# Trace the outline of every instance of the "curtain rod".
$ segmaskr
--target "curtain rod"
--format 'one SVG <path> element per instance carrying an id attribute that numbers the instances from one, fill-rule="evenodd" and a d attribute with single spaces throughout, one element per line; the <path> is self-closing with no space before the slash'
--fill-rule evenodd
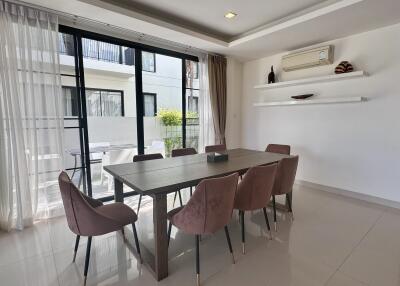
<path id="1" fill-rule="evenodd" d="M 170 49 L 181 52 L 198 56 L 200 54 L 207 54 L 218 55 L 213 53 L 187 45 L 182 44 L 146 34 L 131 30 L 121 27 L 95 20 L 56 10 L 38 5 L 16 0 L 6 0 L 4 1 L 44 11 L 59 16 L 61 24 L 78 28 L 91 30 L 93 32 L 108 32 L 110 36 L 118 37 L 125 36 L 127 40 L 129 40 L 162 48 Z"/>

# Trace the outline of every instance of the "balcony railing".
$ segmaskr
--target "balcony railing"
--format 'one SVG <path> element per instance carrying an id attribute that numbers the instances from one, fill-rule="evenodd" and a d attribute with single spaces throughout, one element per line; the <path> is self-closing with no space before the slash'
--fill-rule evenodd
<path id="1" fill-rule="evenodd" d="M 120 64 L 129 65 L 134 66 L 134 49 L 99 41 L 84 38 L 82 41 L 82 49 L 83 57 L 92 59 Z M 60 54 L 74 56 L 74 47 L 73 38 L 71 35 L 59 33 L 59 50 Z"/>

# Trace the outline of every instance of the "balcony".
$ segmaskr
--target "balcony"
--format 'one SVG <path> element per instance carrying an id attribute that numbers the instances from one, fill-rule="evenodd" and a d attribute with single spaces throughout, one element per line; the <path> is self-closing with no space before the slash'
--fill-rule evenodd
<path id="1" fill-rule="evenodd" d="M 99 41 L 84 38 L 82 41 L 82 46 L 83 58 L 119 64 L 124 65 L 134 66 L 134 49 L 130 48 Z M 73 39 L 70 35 L 59 33 L 59 50 L 60 54 L 70 56 L 74 56 L 74 46 Z"/>

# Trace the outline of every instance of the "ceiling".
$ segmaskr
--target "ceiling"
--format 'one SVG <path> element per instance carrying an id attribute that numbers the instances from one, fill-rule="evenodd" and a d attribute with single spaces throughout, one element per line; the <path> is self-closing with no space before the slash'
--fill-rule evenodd
<path id="1" fill-rule="evenodd" d="M 124 34 L 132 40 L 141 39 L 148 37 L 155 41 L 160 40 L 177 43 L 187 51 L 200 50 L 232 56 L 242 61 L 246 61 L 300 48 L 394 24 L 400 23 L 400 0 L 329 0 L 325 1 L 311 0 L 247 0 L 203 0 L 199 1 L 191 0 L 41 0 L 26 0 L 24 1 L 55 10 L 74 15 L 77 22 L 81 19 L 104 23 L 115 29 L 124 30 Z M 230 20 L 224 18 L 224 14 L 229 11 L 236 12 L 238 16 Z"/>
<path id="2" fill-rule="evenodd" d="M 249 1 L 235 0 L 209 0 L 193 1 L 171 0 L 101 0 L 113 4 L 144 13 L 150 16 L 167 21 L 174 24 L 183 25 L 187 27 L 212 36 L 228 41 L 242 34 L 300 11 L 325 1 L 323 0 L 287 0 L 283 1 L 269 0 L 253 0 Z M 239 14 L 234 19 L 227 19 L 223 16 L 230 11 Z"/>

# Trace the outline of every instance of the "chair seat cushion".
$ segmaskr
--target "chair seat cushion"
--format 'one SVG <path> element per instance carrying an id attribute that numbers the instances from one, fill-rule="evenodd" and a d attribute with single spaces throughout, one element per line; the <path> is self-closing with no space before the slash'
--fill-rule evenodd
<path id="1" fill-rule="evenodd" d="M 122 226 L 127 225 L 133 223 L 137 221 L 137 215 L 131 208 L 126 205 L 122 203 L 111 203 L 113 204 L 109 204 L 97 207 L 95 210 L 101 214 L 115 221 Z"/>

